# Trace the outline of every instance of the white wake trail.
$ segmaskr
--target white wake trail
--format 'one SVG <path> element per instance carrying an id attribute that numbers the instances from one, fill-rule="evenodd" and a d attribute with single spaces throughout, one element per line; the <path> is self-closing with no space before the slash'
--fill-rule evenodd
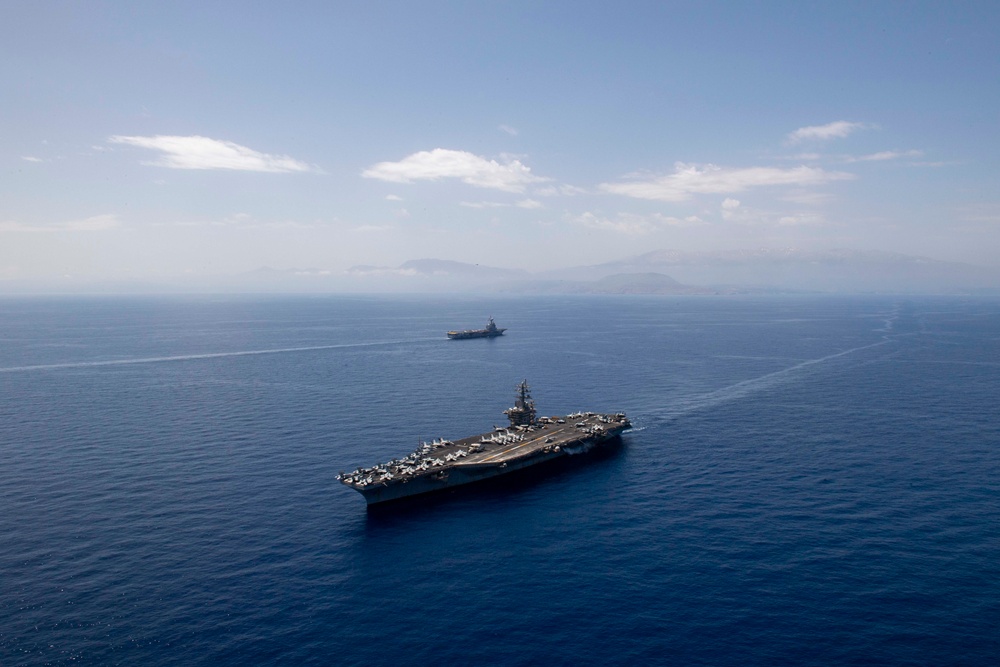
<path id="1" fill-rule="evenodd" d="M 236 351 L 211 353 L 107 360 L 83 362 L 72 362 L 6 367 L 0 368 L 0 373 L 7 373 L 41 371 L 110 366 L 172 362 L 233 357 L 291 353 L 322 350 L 384 346 L 434 340 L 428 338 L 416 340 L 338 344 Z"/>
<path id="2" fill-rule="evenodd" d="M 879 342 L 845 350 L 819 358 L 807 360 L 765 375 L 736 383 L 707 393 L 687 397 L 666 408 L 656 416 L 665 419 L 671 419 L 692 412 L 712 407 L 730 401 L 742 398 L 749 395 L 778 385 L 789 380 L 797 371 L 841 357 L 885 345 L 894 341 L 887 338 Z"/>

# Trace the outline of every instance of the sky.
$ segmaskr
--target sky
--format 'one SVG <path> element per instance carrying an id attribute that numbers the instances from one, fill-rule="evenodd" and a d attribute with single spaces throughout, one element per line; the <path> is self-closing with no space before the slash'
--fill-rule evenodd
<path id="1" fill-rule="evenodd" d="M 1000 2 L 487 2 L 130 2 L 5 0 L 0 15 L 0 281 L 67 280 L 152 281 L 234 274 L 264 267 L 342 272 L 356 265 L 395 266 L 410 259 L 435 258 L 534 271 L 604 262 L 659 249 L 705 252 L 769 248 L 880 250 L 997 267 L 1000 257 Z"/>

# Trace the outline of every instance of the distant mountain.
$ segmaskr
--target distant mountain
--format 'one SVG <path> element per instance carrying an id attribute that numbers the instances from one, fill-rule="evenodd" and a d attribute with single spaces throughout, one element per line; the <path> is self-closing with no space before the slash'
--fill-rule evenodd
<path id="1" fill-rule="evenodd" d="M 847 250 L 805 251 L 792 248 L 766 248 L 723 252 L 690 252 L 662 249 L 594 265 L 534 272 L 433 258 L 410 260 L 396 267 L 357 265 L 345 271 L 318 268 L 296 269 L 261 268 L 241 274 L 177 277 L 149 283 L 65 278 L 29 281 L 0 280 L 0 294 L 37 293 L 160 293 L 175 292 L 348 293 L 371 292 L 499 292 L 529 294 L 682 294 L 808 292 L 835 293 L 979 294 L 1000 295 L 1000 267 L 985 267 L 888 252 Z"/>
<path id="2" fill-rule="evenodd" d="M 307 269 L 280 270 L 264 268 L 239 276 L 232 276 L 218 284 L 225 290 L 301 292 L 457 292 L 468 291 L 534 294 L 688 294 L 800 292 L 845 293 L 1000 294 L 1000 270 L 896 253 L 848 250 L 805 251 L 792 248 L 763 248 L 723 252 L 691 252 L 661 249 L 600 264 L 534 272 L 447 260 L 426 258 L 407 261 L 395 267 L 358 265 L 342 272 Z"/>
<path id="3" fill-rule="evenodd" d="M 505 285 L 501 289 L 506 292 L 540 294 L 623 294 L 670 295 L 693 294 L 714 294 L 716 290 L 682 284 L 670 277 L 659 273 L 635 273 L 633 274 L 616 274 L 592 281 L 551 280 L 519 281 Z"/>
<path id="4" fill-rule="evenodd" d="M 544 278 L 566 280 L 601 277 L 624 273 L 664 273 L 690 284 L 803 291 L 843 292 L 965 293 L 1000 289 L 1000 270 L 901 254 L 875 251 L 833 250 L 815 252 L 788 248 L 764 249 L 727 252 L 699 253 L 670 250 L 658 250 L 602 264 L 548 272 Z"/>
<path id="5" fill-rule="evenodd" d="M 339 274 L 314 269 L 281 271 L 264 269 L 244 275 L 248 288 L 263 291 L 375 291 L 428 292 L 493 291 L 542 294 L 679 294 L 791 292 L 965 294 L 1000 293 L 1000 270 L 889 252 L 845 250 L 807 251 L 791 248 L 766 248 L 723 252 L 691 252 L 663 249 L 595 265 L 534 272 L 447 260 L 426 258 L 408 261 L 396 267 L 359 265 Z"/>

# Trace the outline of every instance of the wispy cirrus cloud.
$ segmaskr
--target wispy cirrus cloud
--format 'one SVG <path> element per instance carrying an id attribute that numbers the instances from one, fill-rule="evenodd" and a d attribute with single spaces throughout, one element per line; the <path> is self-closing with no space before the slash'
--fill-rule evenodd
<path id="1" fill-rule="evenodd" d="M 382 276 L 395 276 L 414 277 L 420 275 L 416 269 L 412 268 L 395 268 L 379 266 L 360 265 L 349 268 L 345 272 L 345 274 L 353 276 L 373 277 Z"/>
<path id="2" fill-rule="evenodd" d="M 246 230 L 287 230 L 294 229 L 298 230 L 322 228 L 328 223 L 318 220 L 303 222 L 293 219 L 260 219 L 249 213 L 243 212 L 239 212 L 220 217 L 170 219 L 147 223 L 148 227 L 171 228 L 228 228 Z"/>
<path id="3" fill-rule="evenodd" d="M 824 160 L 831 163 L 848 163 L 888 161 L 918 158 L 924 156 L 924 151 L 912 149 L 910 150 L 887 150 L 859 156 L 846 154 L 824 154 L 812 152 L 783 156 L 778 159 L 786 161 L 806 162 Z"/>
<path id="4" fill-rule="evenodd" d="M 923 156 L 923 151 L 917 150 L 902 151 L 894 150 L 892 151 L 883 151 L 858 157 L 850 158 L 847 160 L 851 162 L 870 161 L 885 161 L 906 158 L 914 158 Z"/>
<path id="5" fill-rule="evenodd" d="M 733 194 L 754 188 L 776 186 L 811 186 L 838 180 L 847 180 L 855 178 L 853 174 L 842 172 L 833 172 L 815 167 L 801 166 L 789 169 L 770 167 L 726 168 L 711 164 L 699 165 L 676 163 L 673 174 L 658 176 L 636 177 L 628 181 L 616 183 L 604 183 L 599 186 L 603 191 L 641 199 L 672 202 L 686 201 L 698 194 Z"/>
<path id="6" fill-rule="evenodd" d="M 122 227 L 121 223 L 114 214 L 105 214 L 76 220 L 51 224 L 26 224 L 14 221 L 0 222 L 0 232 L 27 233 L 83 232 L 97 232 L 113 230 Z"/>
<path id="7" fill-rule="evenodd" d="M 814 226 L 824 224 L 823 216 L 815 212 L 787 212 L 777 213 L 744 207 L 738 199 L 726 198 L 721 205 L 721 216 L 723 221 L 748 226 L 753 225 L 779 227 L 804 226 L 810 225 Z"/>
<path id="8" fill-rule="evenodd" d="M 483 209 L 494 208 L 507 208 L 512 207 L 526 209 L 537 209 L 544 208 L 543 204 L 537 200 L 529 199 L 525 199 L 512 203 L 496 202 L 492 201 L 470 202 L 461 202 L 461 206 L 469 208 Z"/>
<path id="9" fill-rule="evenodd" d="M 353 231 L 359 233 L 382 233 L 395 231 L 398 228 L 394 225 L 381 225 L 366 224 L 353 228 Z"/>
<path id="10" fill-rule="evenodd" d="M 590 212 L 586 212 L 571 219 L 571 222 L 588 228 L 609 231 L 632 236 L 644 235 L 668 227 L 688 227 L 706 224 L 704 220 L 696 216 L 690 216 L 683 218 L 679 218 L 660 214 L 642 215 L 627 213 L 620 213 L 612 217 L 601 216 Z"/>
<path id="11" fill-rule="evenodd" d="M 843 138 L 858 130 L 868 127 L 865 123 L 845 121 L 836 121 L 824 125 L 803 127 L 791 132 L 786 138 L 788 142 L 794 144 L 806 141 L 825 141 L 837 138 Z"/>
<path id="12" fill-rule="evenodd" d="M 35 163 L 40 163 L 44 161 L 40 158 L 39 158 L 32 156 L 22 156 L 22 160 Z"/>
<path id="13" fill-rule="evenodd" d="M 534 189 L 533 193 L 539 196 L 553 197 L 556 196 L 574 196 L 587 194 L 587 190 L 581 187 L 564 184 L 556 186 L 546 186 Z"/>
<path id="14" fill-rule="evenodd" d="M 516 159 L 508 159 L 502 163 L 464 151 L 437 148 L 433 150 L 415 153 L 397 162 L 380 162 L 362 172 L 363 177 L 398 183 L 410 183 L 421 180 L 457 179 L 469 185 L 511 192 L 523 192 L 527 185 L 548 180 L 534 175 L 529 168 Z"/>
<path id="15" fill-rule="evenodd" d="M 801 153 L 785 156 L 779 156 L 778 159 L 785 161 L 805 162 L 818 161 L 824 158 L 823 154 L 815 152 L 807 152 L 805 153 Z"/>
<path id="16" fill-rule="evenodd" d="M 108 139 L 108 143 L 129 145 L 161 152 L 159 159 L 144 164 L 175 169 L 206 170 L 233 170 L 276 173 L 320 171 L 314 167 L 288 156 L 262 153 L 236 143 L 199 136 L 129 136 L 115 135 Z"/>
<path id="17" fill-rule="evenodd" d="M 779 216 L 776 221 L 776 225 L 785 227 L 796 226 L 819 226 L 825 224 L 825 220 L 823 216 L 817 213 L 802 213 L 800 212 Z"/>
<path id="18" fill-rule="evenodd" d="M 462 201 L 459 205 L 467 208 L 480 209 L 503 208 L 511 206 L 506 203 L 491 201 L 484 201 L 476 202 Z"/>
<path id="19" fill-rule="evenodd" d="M 788 202 L 800 205 L 811 206 L 816 207 L 828 204 L 835 199 L 833 196 L 826 193 L 803 190 L 791 192 L 779 198 L 782 201 Z"/>
<path id="20" fill-rule="evenodd" d="M 519 133 L 517 129 L 505 124 L 498 125 L 499 130 L 504 132 L 511 136 L 517 136 Z"/>

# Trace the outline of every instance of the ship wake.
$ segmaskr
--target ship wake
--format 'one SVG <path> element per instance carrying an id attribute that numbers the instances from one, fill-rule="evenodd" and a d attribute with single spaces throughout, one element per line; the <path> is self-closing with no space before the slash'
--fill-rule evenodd
<path id="1" fill-rule="evenodd" d="M 10 373 L 57 370 L 95 367 L 192 361 L 233 357 L 281 354 L 340 349 L 399 345 L 417 342 L 436 341 L 437 339 L 428 339 L 388 341 L 278 348 L 195 354 L 133 358 L 48 364 L 0 367 L 0 373 Z"/>
<path id="2" fill-rule="evenodd" d="M 713 391 L 681 398 L 663 409 L 647 416 L 652 419 L 669 421 L 690 413 L 712 408 L 722 404 L 737 400 L 800 379 L 818 365 L 867 350 L 878 348 L 894 342 L 891 338 L 886 338 L 878 342 L 849 349 L 814 359 L 803 361 L 783 369 L 754 378 L 739 382 Z"/>

